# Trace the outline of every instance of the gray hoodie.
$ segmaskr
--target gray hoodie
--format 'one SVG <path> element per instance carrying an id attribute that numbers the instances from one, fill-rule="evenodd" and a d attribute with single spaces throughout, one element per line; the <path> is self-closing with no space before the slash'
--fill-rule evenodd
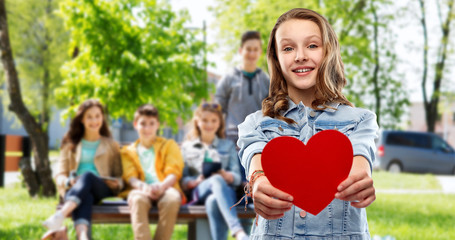
<path id="1" fill-rule="evenodd" d="M 270 81 L 269 76 L 259 68 L 257 68 L 255 76 L 250 80 L 244 76 L 241 70 L 235 67 L 231 72 L 227 74 L 218 82 L 216 90 L 215 99 L 222 107 L 223 112 L 226 114 L 226 135 L 230 138 L 236 139 L 238 134 L 238 130 L 237 126 L 245 120 L 246 116 L 261 109 L 263 100 L 268 96 Z"/>

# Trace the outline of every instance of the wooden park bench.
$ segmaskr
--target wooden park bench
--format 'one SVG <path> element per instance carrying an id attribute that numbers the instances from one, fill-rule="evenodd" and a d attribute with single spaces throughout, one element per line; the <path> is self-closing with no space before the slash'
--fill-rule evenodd
<path id="1" fill-rule="evenodd" d="M 179 211 L 177 221 L 178 224 L 187 224 L 188 226 L 187 239 L 192 240 L 211 240 L 210 232 L 206 210 L 205 206 L 199 205 L 195 205 L 191 206 L 182 206 Z M 126 201 L 122 200 L 108 201 L 104 200 L 101 205 L 94 205 L 92 212 L 92 224 L 130 224 L 130 212 Z M 239 219 L 252 219 L 256 217 L 252 204 L 249 204 L 246 211 L 243 202 L 236 207 Z M 155 205 L 149 212 L 149 220 L 151 224 L 158 222 L 158 210 Z M 61 205 L 58 205 L 57 209 L 60 209 Z M 253 223 L 253 219 L 248 223 Z"/>

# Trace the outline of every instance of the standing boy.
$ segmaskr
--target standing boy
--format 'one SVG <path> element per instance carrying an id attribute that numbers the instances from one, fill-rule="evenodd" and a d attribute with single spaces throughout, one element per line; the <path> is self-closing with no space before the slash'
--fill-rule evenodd
<path id="1" fill-rule="evenodd" d="M 160 125 L 159 121 L 158 110 L 153 106 L 149 104 L 145 104 L 136 110 L 133 124 L 140 138 L 136 142 L 129 146 L 124 147 L 121 151 L 122 162 L 123 166 L 123 178 L 127 185 L 127 189 L 120 195 L 124 197 L 128 196 L 128 202 L 131 212 L 131 221 L 135 239 L 151 239 L 148 217 L 149 211 L 153 204 L 157 204 L 159 212 L 159 219 L 154 239 L 171 239 L 173 230 L 177 217 L 180 205 L 186 201 L 178 183 L 182 175 L 184 163 L 179 147 L 175 141 L 163 138 L 156 135 Z"/>
<path id="2" fill-rule="evenodd" d="M 242 35 L 239 53 L 242 57 L 242 61 L 240 66 L 235 68 L 221 79 L 217 86 L 215 97 L 217 102 L 221 104 L 223 112 L 226 114 L 226 137 L 231 140 L 236 144 L 238 137 L 238 131 L 237 126 L 244 121 L 246 116 L 261 109 L 263 99 L 268 96 L 270 80 L 268 75 L 256 65 L 262 52 L 262 44 L 259 31 L 247 31 Z"/>

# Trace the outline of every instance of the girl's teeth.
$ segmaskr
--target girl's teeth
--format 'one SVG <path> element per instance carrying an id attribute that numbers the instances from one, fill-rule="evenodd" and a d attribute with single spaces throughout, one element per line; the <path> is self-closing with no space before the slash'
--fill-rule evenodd
<path id="1" fill-rule="evenodd" d="M 302 73 L 307 72 L 312 70 L 310 69 L 299 69 L 297 70 L 294 71 L 298 73 Z"/>

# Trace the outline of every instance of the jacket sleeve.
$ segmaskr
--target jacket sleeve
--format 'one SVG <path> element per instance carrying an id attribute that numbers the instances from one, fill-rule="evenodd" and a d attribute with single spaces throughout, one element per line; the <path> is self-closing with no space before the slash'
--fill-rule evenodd
<path id="1" fill-rule="evenodd" d="M 258 117 L 262 115 L 262 112 L 258 112 L 248 115 L 243 123 L 238 126 L 239 132 L 239 139 L 237 143 L 240 148 L 239 155 L 242 164 L 245 169 L 245 174 L 248 180 L 248 174 L 250 169 L 250 165 L 252 158 L 255 154 L 262 153 L 262 151 L 269 140 L 261 130 L 257 123 L 259 122 Z"/>
<path id="2" fill-rule="evenodd" d="M 187 155 L 185 152 L 187 148 L 186 147 L 185 142 L 183 142 L 181 148 L 181 152 L 183 156 L 184 161 L 184 165 L 182 178 L 180 182 L 181 184 L 182 190 L 186 191 L 190 190 L 187 187 L 188 182 L 189 182 L 196 179 L 198 177 L 196 176 L 191 176 L 187 161 L 184 156 L 188 156 Z"/>
<path id="3" fill-rule="evenodd" d="M 69 175 L 69 163 L 71 154 L 70 151 L 71 151 L 68 146 L 66 146 L 60 150 L 60 154 L 58 159 L 57 162 L 57 170 L 55 179 L 58 187 L 65 187 L 65 183 Z"/>
<path id="4" fill-rule="evenodd" d="M 182 177 L 184 164 L 184 163 L 182 155 L 180 149 L 178 145 L 174 140 L 170 139 L 165 143 L 164 156 L 163 155 L 164 163 L 164 175 L 165 177 L 169 175 L 170 174 L 174 174 L 176 177 L 178 182 Z"/>
<path id="5" fill-rule="evenodd" d="M 231 88 L 230 90 L 229 78 L 226 76 L 224 76 L 218 83 L 216 89 L 215 98 L 216 102 L 217 102 L 221 105 L 223 113 L 227 113 L 227 109 L 230 96 Z"/>
<path id="6" fill-rule="evenodd" d="M 120 148 L 117 142 L 113 142 L 112 151 L 113 156 L 112 162 L 113 160 L 112 176 L 115 177 L 122 177 L 122 171 L 123 173 L 122 164 L 119 148 L 120 150 Z"/>
<path id="7" fill-rule="evenodd" d="M 378 133 L 378 127 L 376 119 L 376 115 L 373 112 L 367 111 L 364 112 L 358 124 L 355 128 L 353 132 L 348 136 L 352 144 L 353 148 L 353 156 L 361 156 L 365 157 L 368 161 L 370 165 L 370 169 L 372 172 L 372 167 L 375 160 L 375 140 L 378 136 L 377 131 Z"/>
<path id="8" fill-rule="evenodd" d="M 138 174 L 139 175 L 131 155 L 130 155 L 126 146 L 121 149 L 120 153 L 122 165 L 122 178 L 126 185 L 129 185 L 129 179 L 133 177 L 140 179 L 139 178 Z"/>
<path id="9" fill-rule="evenodd" d="M 123 173 L 122 164 L 119 148 L 120 149 L 119 145 L 117 142 L 113 141 L 113 143 L 111 147 L 112 149 L 112 164 L 113 164 L 111 172 L 112 177 L 118 178 L 118 182 L 119 186 L 118 189 L 119 191 L 123 189 L 125 185 L 124 186 L 124 182 L 122 178 L 122 171 Z"/>
<path id="10" fill-rule="evenodd" d="M 239 186 L 241 183 L 242 182 L 240 170 L 239 158 L 237 153 L 236 146 L 233 144 L 232 144 L 229 150 L 229 171 L 233 174 L 234 180 L 232 184 L 234 186 Z"/>

